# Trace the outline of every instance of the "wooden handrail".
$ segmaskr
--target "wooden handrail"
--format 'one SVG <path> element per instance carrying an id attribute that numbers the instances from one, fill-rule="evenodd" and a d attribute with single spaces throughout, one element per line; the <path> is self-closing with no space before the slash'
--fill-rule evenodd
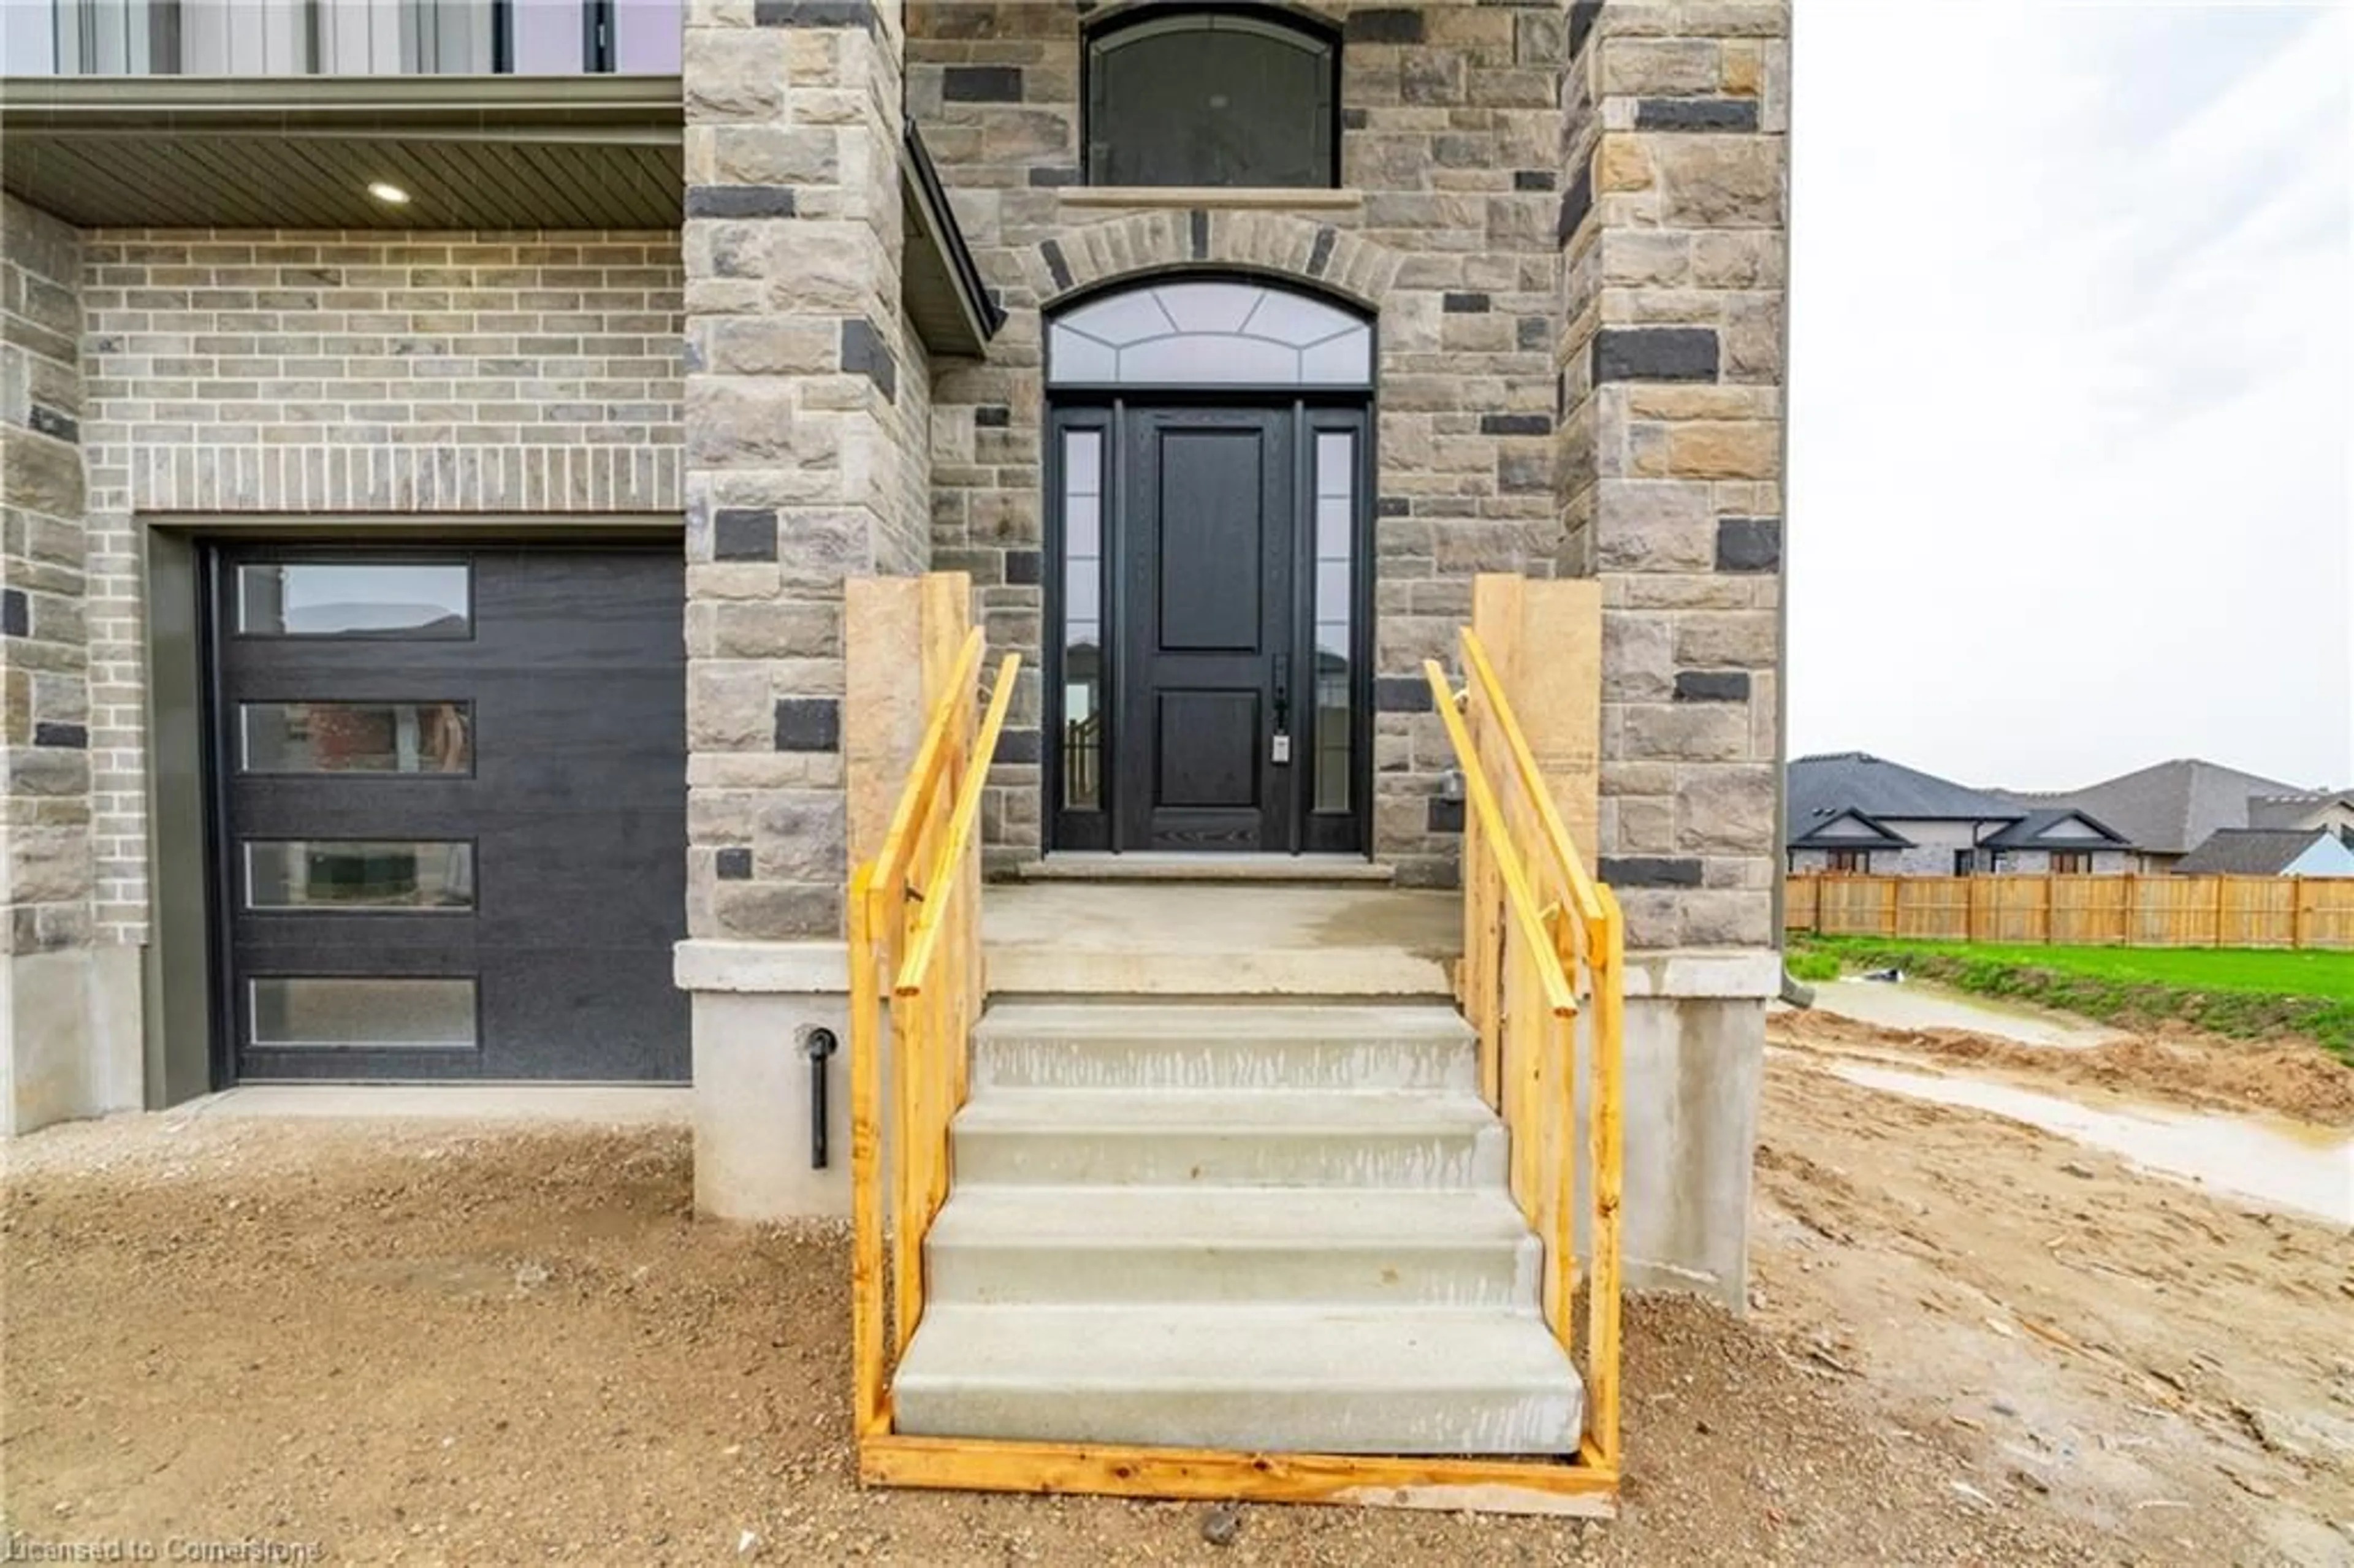
<path id="1" fill-rule="evenodd" d="M 1567 886 L 1579 916 L 1588 922 L 1601 919 L 1605 912 L 1597 886 L 1585 866 L 1561 817 L 1558 806 L 1535 762 L 1533 754 L 1502 692 L 1482 642 L 1469 626 L 1460 629 L 1459 637 L 1467 670 L 1499 720 L 1499 726 L 1522 788 L 1537 812 L 1546 849 Z"/>
<path id="2" fill-rule="evenodd" d="M 1468 810 L 1464 837 L 1464 958 L 1458 980 L 1458 999 L 1479 1037 L 1482 1090 L 1504 1121 L 1510 1144 L 1510 1191 L 1543 1248 L 1543 1316 L 1564 1350 L 1576 1356 L 1575 1204 L 1582 1192 L 1588 1205 L 1584 1363 L 1587 1420 L 1582 1459 L 1614 1475 L 1619 1464 L 1620 1202 L 1623 1171 L 1621 1088 L 1624 1019 L 1624 922 L 1615 895 L 1588 874 L 1480 640 L 1467 627 L 1460 638 L 1469 684 L 1458 695 L 1435 659 L 1423 670 L 1461 771 Z M 1579 975 L 1586 980 L 1584 1181 L 1578 1180 Z M 1519 836 L 1503 798 L 1507 787 L 1517 789 L 1526 832 Z M 1501 747 L 1504 772 L 1491 778 L 1484 741 Z"/>
<path id="3" fill-rule="evenodd" d="M 975 626 L 964 639 L 928 722 L 908 775 L 894 810 L 884 840 L 874 859 L 875 885 L 891 886 L 893 878 L 903 878 L 914 856 L 917 824 L 927 803 L 947 771 L 950 758 L 949 734 L 960 710 L 960 694 L 970 692 L 984 645 L 983 630 Z"/>
<path id="4" fill-rule="evenodd" d="M 886 1363 L 907 1346 L 924 1307 L 923 1243 L 947 1187 L 947 1128 L 965 1096 L 970 1032 L 981 1007 L 978 820 L 988 772 L 1014 692 L 1020 660 L 1011 654 L 1002 662 L 984 720 L 976 733 L 971 717 L 985 636 L 978 628 L 966 634 L 933 701 L 913 760 L 876 856 L 855 867 L 849 882 L 854 1416 L 863 1441 L 891 1432 Z M 887 1092 L 883 1061 L 886 1017 L 891 1045 Z M 883 1135 L 886 1103 L 894 1134 L 887 1151 Z"/>
<path id="5" fill-rule="evenodd" d="M 955 905 L 956 885 L 949 880 L 950 871 L 963 859 L 977 823 L 986 773 L 1009 711 L 1021 659 L 1018 654 L 1007 654 L 1000 666 L 991 702 L 973 748 L 975 765 L 969 768 L 951 810 L 947 835 L 937 853 L 934 875 L 926 885 L 945 890 L 944 895 L 928 899 L 923 907 L 895 983 L 897 996 L 904 998 L 919 995 L 925 980 L 936 959 L 947 914 Z M 977 628 L 971 636 L 977 641 L 981 634 Z"/>
<path id="6" fill-rule="evenodd" d="M 1553 952 L 1553 942 L 1518 854 L 1514 852 L 1500 805 L 1486 777 L 1445 673 L 1436 661 L 1426 661 L 1425 669 L 1438 710 L 1462 766 L 1467 797 L 1486 834 L 1497 848 L 1499 872 L 1506 888 L 1509 913 L 1523 937 L 1538 949 Z M 1539 966 L 1538 978 L 1553 1012 L 1564 1019 L 1575 1016 L 1577 1007 L 1568 978 L 1557 958 L 1553 963 Z"/>

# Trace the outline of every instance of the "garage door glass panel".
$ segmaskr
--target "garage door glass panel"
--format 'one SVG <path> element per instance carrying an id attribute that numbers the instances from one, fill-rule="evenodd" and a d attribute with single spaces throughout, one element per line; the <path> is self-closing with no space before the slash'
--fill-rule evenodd
<path id="1" fill-rule="evenodd" d="M 248 773 L 467 774 L 472 768 L 471 705 L 455 702 L 260 703 L 239 704 L 239 769 Z"/>
<path id="2" fill-rule="evenodd" d="M 463 639 L 472 633 L 471 572 L 464 564 L 318 563 L 241 564 L 237 569 L 237 628 L 241 636 Z"/>
<path id="3" fill-rule="evenodd" d="M 459 841 L 294 840 L 246 842 L 246 907 L 258 911 L 402 910 L 464 912 L 474 906 L 474 845 Z"/>
<path id="4" fill-rule="evenodd" d="M 251 1044 L 270 1048 L 317 1048 L 376 1047 L 473 1049 L 477 1043 L 475 982 L 457 978 L 256 977 L 249 982 Z"/>

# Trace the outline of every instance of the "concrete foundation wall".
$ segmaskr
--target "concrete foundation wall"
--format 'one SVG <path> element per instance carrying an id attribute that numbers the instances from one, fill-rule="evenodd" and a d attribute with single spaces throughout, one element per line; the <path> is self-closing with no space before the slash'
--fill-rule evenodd
<path id="1" fill-rule="evenodd" d="M 1630 997 L 1626 1010 L 1623 1254 L 1629 1289 L 1688 1289 L 1720 1300 L 1736 1311 L 1745 1308 L 1747 1234 L 1763 1057 L 1764 1000 L 1751 998 Z"/>

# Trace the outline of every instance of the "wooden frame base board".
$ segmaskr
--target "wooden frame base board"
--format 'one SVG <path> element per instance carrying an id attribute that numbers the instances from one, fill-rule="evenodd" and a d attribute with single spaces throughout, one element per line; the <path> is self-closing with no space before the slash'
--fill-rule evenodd
<path id="1" fill-rule="evenodd" d="M 1617 1515 L 1617 1475 L 1591 1463 L 1250 1453 L 1237 1451 L 1051 1444 L 870 1433 L 858 1441 L 860 1478 L 866 1485 L 1034 1493 L 1073 1493 L 1174 1500 L 1280 1502 L 1605 1518 Z"/>

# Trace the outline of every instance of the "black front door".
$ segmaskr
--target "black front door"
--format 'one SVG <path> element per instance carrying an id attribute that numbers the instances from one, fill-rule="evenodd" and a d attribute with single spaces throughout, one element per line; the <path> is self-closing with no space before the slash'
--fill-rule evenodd
<path id="1" fill-rule="evenodd" d="M 682 563 L 673 549 L 472 548 L 420 553 L 245 546 L 215 555 L 216 770 L 225 978 L 222 1016 L 240 1078 L 684 1080 L 688 1072 L 686 1009 L 672 980 L 672 945 L 684 934 L 685 805 Z"/>
<path id="2" fill-rule="evenodd" d="M 1058 849 L 1253 853 L 1358 852 L 1366 844 L 1363 778 L 1370 762 L 1363 535 L 1366 418 L 1362 405 L 1127 402 L 1058 410 L 1049 469 L 1056 516 L 1049 721 L 1058 740 L 1047 765 L 1049 847 Z"/>
<path id="3" fill-rule="evenodd" d="M 1120 741 L 1114 793 L 1121 847 L 1146 850 L 1288 851 L 1294 804 L 1292 684 L 1294 564 L 1292 418 L 1287 409 L 1146 408 L 1127 410 L 1118 515 L 1122 544 Z"/>

